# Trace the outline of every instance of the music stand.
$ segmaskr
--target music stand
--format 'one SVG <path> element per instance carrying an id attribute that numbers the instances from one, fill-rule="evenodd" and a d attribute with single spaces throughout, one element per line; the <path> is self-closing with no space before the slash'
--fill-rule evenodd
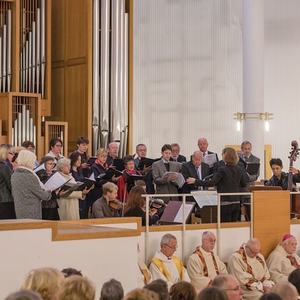
<path id="1" fill-rule="evenodd" d="M 159 221 L 159 224 L 163 225 L 174 224 L 182 224 L 183 203 L 180 201 L 169 201 Z M 184 222 L 188 222 L 187 221 L 190 217 L 192 211 L 193 211 L 195 204 L 194 202 L 186 202 L 186 211 L 185 218 Z"/>

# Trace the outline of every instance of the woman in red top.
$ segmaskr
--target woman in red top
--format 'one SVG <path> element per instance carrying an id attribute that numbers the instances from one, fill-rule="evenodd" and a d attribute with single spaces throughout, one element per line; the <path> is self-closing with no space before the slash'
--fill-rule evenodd
<path id="1" fill-rule="evenodd" d="M 135 169 L 134 159 L 133 156 L 126 156 L 124 159 L 125 170 L 123 171 L 123 175 L 119 178 L 117 182 L 118 188 L 118 200 L 122 202 L 125 200 L 125 202 L 126 202 L 128 194 L 133 186 L 135 185 L 135 180 L 140 180 L 144 178 L 142 177 L 131 177 L 132 175 L 141 176 L 142 176 L 142 173 L 136 170 Z"/>

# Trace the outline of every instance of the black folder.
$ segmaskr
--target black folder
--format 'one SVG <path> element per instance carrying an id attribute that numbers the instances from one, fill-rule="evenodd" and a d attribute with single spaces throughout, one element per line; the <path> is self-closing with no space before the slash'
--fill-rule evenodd
<path id="1" fill-rule="evenodd" d="M 258 173 L 260 167 L 260 163 L 252 163 L 248 162 L 246 166 L 246 170 L 248 174 L 253 175 L 259 174 Z"/>
<path id="2" fill-rule="evenodd" d="M 110 167 L 105 173 L 99 175 L 96 179 L 96 180 L 99 179 L 104 180 L 111 181 L 112 178 L 115 174 L 115 177 L 118 177 L 122 175 L 123 173 L 120 171 L 114 168 Z"/>

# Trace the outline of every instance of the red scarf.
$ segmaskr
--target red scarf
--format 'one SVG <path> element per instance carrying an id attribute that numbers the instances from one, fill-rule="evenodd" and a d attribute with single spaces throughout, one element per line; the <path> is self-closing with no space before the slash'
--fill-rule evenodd
<path id="1" fill-rule="evenodd" d="M 108 170 L 108 164 L 106 163 L 103 164 L 99 159 L 96 159 L 95 163 L 98 165 L 102 166 L 102 167 L 106 169 L 104 170 Z"/>

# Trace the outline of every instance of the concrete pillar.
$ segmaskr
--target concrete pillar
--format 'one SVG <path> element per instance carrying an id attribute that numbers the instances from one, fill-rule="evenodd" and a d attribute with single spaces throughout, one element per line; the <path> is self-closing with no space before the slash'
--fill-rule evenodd
<path id="1" fill-rule="evenodd" d="M 257 113 L 264 112 L 264 0 L 243 0 L 243 113 Z M 260 178 L 264 178 L 264 121 L 257 119 L 247 119 L 247 115 L 243 125 L 243 140 L 249 140 L 252 144 L 253 150 L 253 154 L 257 156 L 261 159 Z"/>

